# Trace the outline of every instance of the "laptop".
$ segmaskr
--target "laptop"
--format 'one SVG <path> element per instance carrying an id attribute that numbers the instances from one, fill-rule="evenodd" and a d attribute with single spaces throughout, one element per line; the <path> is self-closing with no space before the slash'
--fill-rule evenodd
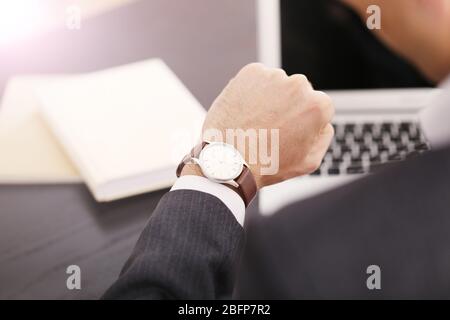
<path id="1" fill-rule="evenodd" d="M 288 74 L 303 73 L 309 78 L 315 88 L 327 92 L 334 100 L 336 115 L 334 120 L 335 136 L 319 170 L 308 176 L 294 179 L 263 189 L 260 193 L 259 202 L 260 212 L 264 215 L 272 214 L 290 203 L 311 197 L 360 178 L 392 163 L 401 161 L 427 151 L 430 147 L 423 134 L 419 119 L 419 112 L 432 103 L 439 91 L 411 65 L 386 47 L 374 37 L 357 15 L 337 0 L 259 0 L 258 7 L 259 42 L 259 59 L 267 66 L 283 68 Z"/>

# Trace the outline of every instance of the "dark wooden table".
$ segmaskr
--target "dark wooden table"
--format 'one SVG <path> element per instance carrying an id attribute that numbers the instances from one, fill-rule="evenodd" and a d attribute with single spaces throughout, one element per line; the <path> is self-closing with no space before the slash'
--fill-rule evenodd
<path id="1" fill-rule="evenodd" d="M 81 31 L 55 30 L 26 43 L 6 48 L 0 48 L 0 93 L 9 76 L 17 73 L 86 72 L 154 57 L 162 57 L 200 101 L 207 108 L 232 76 L 245 64 L 256 60 L 256 18 L 255 1 L 212 0 L 143 0 L 83 22 Z M 0 185 L 0 299 L 97 299 L 116 278 L 153 209 L 165 191 L 157 192 L 106 204 L 97 204 L 84 185 Z M 81 269 L 82 289 L 70 291 L 66 288 L 66 267 L 73 264 L 79 265 Z"/>

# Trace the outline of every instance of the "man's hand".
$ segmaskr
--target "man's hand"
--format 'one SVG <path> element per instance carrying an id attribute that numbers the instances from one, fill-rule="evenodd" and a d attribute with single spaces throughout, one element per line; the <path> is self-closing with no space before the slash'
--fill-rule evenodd
<path id="1" fill-rule="evenodd" d="M 333 128 L 330 122 L 334 114 L 334 110 L 331 99 L 324 92 L 314 91 L 306 76 L 296 75 L 289 77 L 280 69 L 269 69 L 260 64 L 250 64 L 243 68 L 238 74 L 227 86 L 215 101 L 210 109 L 205 121 L 203 129 L 204 134 L 211 130 L 220 130 L 225 135 L 226 131 L 232 129 L 253 130 L 266 129 L 268 133 L 272 130 L 279 130 L 279 141 L 268 141 L 269 146 L 257 145 L 273 151 L 272 147 L 277 147 L 279 156 L 279 166 L 276 173 L 269 175 L 262 174 L 262 165 L 260 161 L 253 163 L 249 162 L 249 153 L 240 146 L 233 143 L 245 157 L 257 182 L 258 188 L 281 182 L 287 179 L 308 174 L 314 171 L 318 168 L 334 134 Z"/>

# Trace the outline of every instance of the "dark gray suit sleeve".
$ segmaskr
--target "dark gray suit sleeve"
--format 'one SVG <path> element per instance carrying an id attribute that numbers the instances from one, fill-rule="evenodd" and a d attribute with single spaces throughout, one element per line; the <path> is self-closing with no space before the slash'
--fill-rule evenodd
<path id="1" fill-rule="evenodd" d="M 105 294 L 103 299 L 214 299 L 231 297 L 234 280 L 233 272 L 235 263 L 239 256 L 243 233 L 243 229 L 229 210 L 220 200 L 210 194 L 187 190 L 180 190 L 167 193 L 161 200 L 144 229 L 131 256 L 125 265 L 119 278 Z"/>
<path id="2" fill-rule="evenodd" d="M 427 154 L 393 166 L 353 183 L 332 191 L 287 207 L 272 217 L 248 223 L 246 230 L 247 234 L 246 253 L 243 259 L 243 269 L 239 273 L 237 298 L 299 299 L 450 299 L 450 148 Z M 367 268 L 373 265 L 379 266 L 381 270 L 380 276 L 381 290 L 370 290 L 367 284 L 368 277 Z"/>

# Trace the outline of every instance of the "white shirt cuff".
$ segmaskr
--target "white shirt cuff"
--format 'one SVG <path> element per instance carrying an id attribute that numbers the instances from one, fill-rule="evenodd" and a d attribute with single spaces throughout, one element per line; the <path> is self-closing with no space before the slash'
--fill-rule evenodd
<path id="1" fill-rule="evenodd" d="M 216 197 L 224 203 L 233 214 L 240 225 L 243 226 L 245 217 L 245 205 L 243 200 L 238 193 L 223 185 L 212 181 L 204 177 L 187 175 L 181 177 L 177 179 L 177 180 L 170 191 L 181 190 L 192 190 L 210 194 L 211 195 Z"/>

